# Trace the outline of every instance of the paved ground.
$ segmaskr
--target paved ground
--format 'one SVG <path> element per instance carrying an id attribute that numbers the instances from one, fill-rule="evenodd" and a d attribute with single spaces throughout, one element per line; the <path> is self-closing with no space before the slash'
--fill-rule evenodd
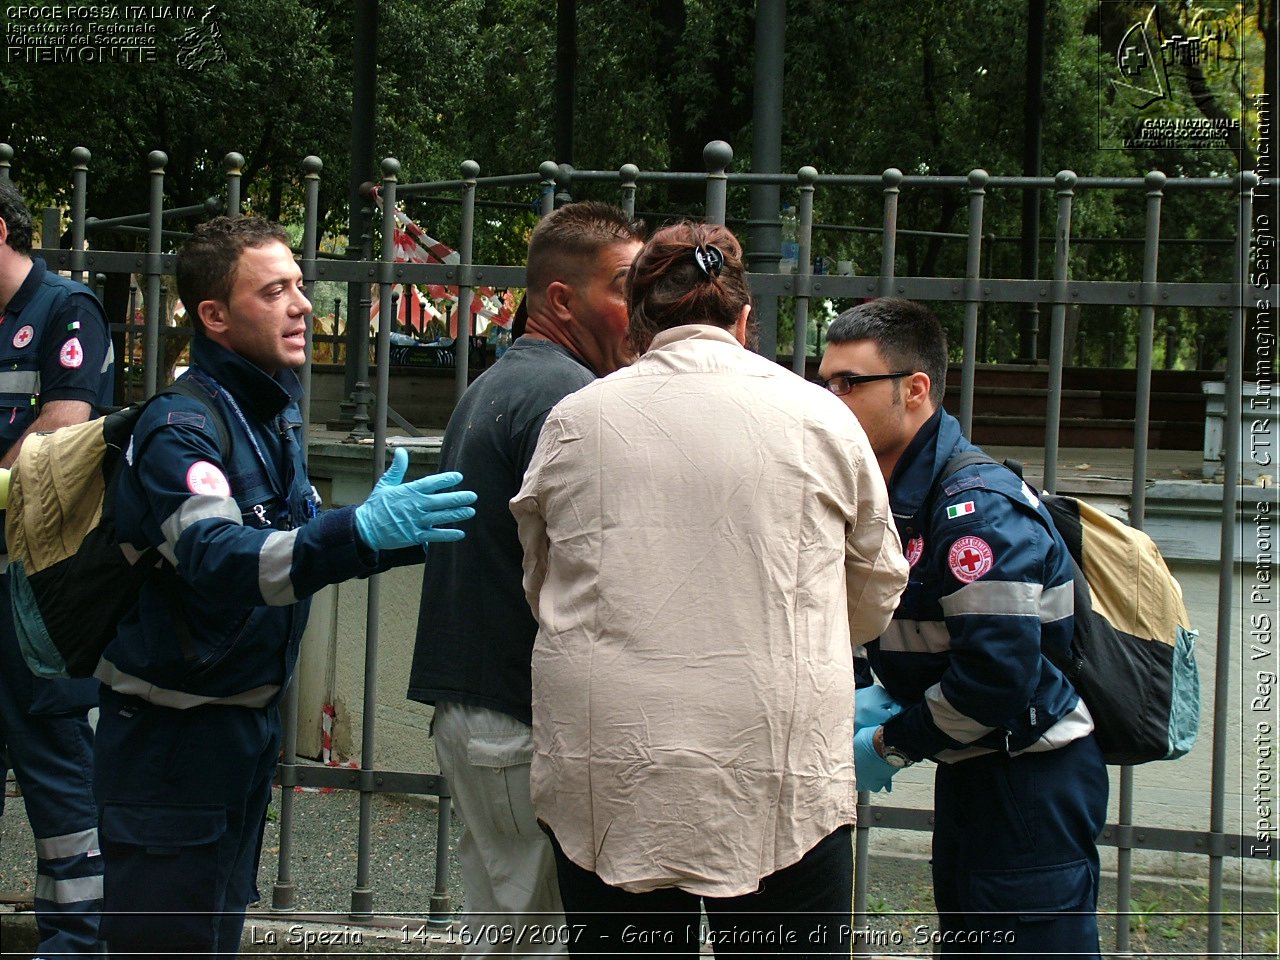
<path id="1" fill-rule="evenodd" d="M 464 933 L 431 926 L 427 914 L 435 873 L 436 804 L 430 799 L 385 794 L 373 803 L 373 855 L 369 869 L 376 921 L 352 923 L 349 914 L 357 870 L 358 796 L 345 792 L 296 794 L 293 880 L 297 889 L 297 914 L 271 913 L 272 889 L 277 873 L 279 846 L 278 822 L 269 822 L 259 883 L 263 899 L 246 927 L 244 952 L 267 956 L 295 956 L 307 953 L 342 953 L 365 956 L 461 955 Z M 862 933 L 874 957 L 928 956 L 931 936 L 937 930 L 927 863 L 921 859 L 874 855 L 871 860 L 868 904 L 872 916 Z M 1134 885 L 1130 952 L 1142 956 L 1203 956 L 1206 949 L 1207 897 L 1203 884 L 1180 884 L 1141 878 Z M 35 942 L 33 920 L 28 912 L 35 861 L 20 798 L 11 798 L 0 826 L 0 891 L 16 891 L 17 905 L 0 906 L 0 955 L 29 958 Z M 1276 891 L 1229 889 L 1225 909 L 1235 912 L 1224 921 L 1224 956 L 1276 956 Z M 1102 901 L 1103 949 L 1115 948 L 1114 879 L 1104 878 Z M 461 907 L 455 889 L 454 909 Z"/>

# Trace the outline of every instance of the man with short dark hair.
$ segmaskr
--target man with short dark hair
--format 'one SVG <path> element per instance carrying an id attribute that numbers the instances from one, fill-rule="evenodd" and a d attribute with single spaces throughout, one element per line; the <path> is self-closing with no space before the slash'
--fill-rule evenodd
<path id="1" fill-rule="evenodd" d="M 519 930 L 555 922 L 562 911 L 551 846 L 535 820 L 529 793 L 531 738 L 531 656 L 537 627 L 522 590 L 523 553 L 508 502 L 518 492 L 547 414 L 561 398 L 631 361 L 626 344 L 627 312 L 623 291 L 626 273 L 641 246 L 642 226 L 608 204 L 586 202 L 567 205 L 546 216 L 532 232 L 527 265 L 527 323 L 524 334 L 468 389 L 450 419 L 442 448 L 442 469 L 463 471 L 481 496 L 470 535 L 461 548 L 429 556 L 425 571 L 417 638 L 408 694 L 411 699 L 436 705 L 432 729 L 439 761 L 465 827 L 459 851 L 466 897 L 465 913 L 474 930 L 489 921 Z M 478 937 L 471 952 L 538 953 L 564 946 L 516 938 L 492 944 Z"/>
<path id="2" fill-rule="evenodd" d="M 102 935 L 113 953 L 236 954 L 248 904 L 257 899 L 256 879 L 262 832 L 281 740 L 280 701 L 293 675 L 312 594 L 324 586 L 422 560 L 427 543 L 461 539 L 463 531 L 436 527 L 470 517 L 474 493 L 440 492 L 462 480 L 456 473 L 403 482 L 409 458 L 402 448 L 364 504 L 320 512 L 305 467 L 296 369 L 305 362 L 309 301 L 283 229 L 260 219 L 218 217 L 198 227 L 177 256 L 178 291 L 193 319 L 192 366 L 184 377 L 200 395 L 164 394 L 150 402 L 135 428 L 115 499 L 120 539 L 140 550 L 154 546 L 170 565 L 149 579 L 100 660 L 101 697 L 96 774 L 102 848 L 106 864 Z M 213 412 L 225 426 L 230 449 L 223 449 Z"/>
<path id="3" fill-rule="evenodd" d="M 1073 628 L 1072 568 L 1068 551 L 1035 492 L 1007 468 L 990 462 L 965 465 L 947 477 L 949 460 L 975 449 L 941 405 L 947 362 L 946 337 L 937 319 L 921 304 L 886 297 L 844 311 L 831 325 L 819 377 L 858 416 L 879 460 L 912 575 L 889 630 L 866 647 L 871 666 L 884 686 L 859 689 L 855 755 L 860 789 L 884 789 L 898 769 L 927 758 L 936 760 L 933 877 L 945 954 L 964 953 L 1096 957 L 1099 862 L 1096 841 L 1106 817 L 1108 779 L 1089 712 L 1070 683 L 1043 652 L 1047 648 L 1068 652 Z"/>
<path id="4" fill-rule="evenodd" d="M 34 834 L 37 858 L 35 900 L 40 954 L 87 955 L 95 952 L 102 893 L 102 870 L 93 793 L 93 734 L 87 712 L 97 701 L 97 682 L 92 680 L 50 680 L 33 677 L 22 657 L 10 610 L 9 577 L 0 574 L 0 784 L 10 763 L 23 794 L 27 816 Z M 0 177 L 0 467 L 11 467 L 26 437 L 90 419 L 98 406 L 111 402 L 113 352 L 102 305 L 87 287 L 50 271 L 42 258 L 32 256 L 32 221 L 23 198 L 8 180 Z M 0 547 L 3 551 L 3 514 L 0 510 Z"/>

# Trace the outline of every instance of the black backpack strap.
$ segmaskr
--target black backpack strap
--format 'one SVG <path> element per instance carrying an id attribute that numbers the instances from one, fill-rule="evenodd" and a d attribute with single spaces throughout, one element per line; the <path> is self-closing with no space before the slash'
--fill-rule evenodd
<path id="1" fill-rule="evenodd" d="M 206 388 L 189 378 L 178 380 L 157 392 L 156 396 L 163 394 L 177 394 L 196 400 L 205 407 L 216 430 L 219 449 L 224 458 L 229 455 L 231 448 L 229 433 L 225 421 Z"/>
<path id="2" fill-rule="evenodd" d="M 191 378 L 177 380 L 157 392 L 151 399 L 163 394 L 180 395 L 196 400 L 205 408 L 217 432 L 219 450 L 224 460 L 230 455 L 231 445 L 227 425 L 206 387 Z M 169 601 L 171 618 L 179 644 L 185 658 L 192 661 L 196 654 L 195 645 L 182 607 L 179 601 L 180 592 L 175 582 L 174 589 L 164 591 Z M 162 567 L 162 575 L 177 579 L 176 570 L 166 561 Z M 158 548 L 147 548 L 156 550 L 158 556 Z"/>

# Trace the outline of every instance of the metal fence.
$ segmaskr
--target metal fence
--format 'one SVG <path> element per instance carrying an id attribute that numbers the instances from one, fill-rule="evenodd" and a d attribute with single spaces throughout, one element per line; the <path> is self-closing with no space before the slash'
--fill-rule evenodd
<path id="1" fill-rule="evenodd" d="M 1208 857 L 1209 952 L 1221 950 L 1225 859 L 1260 856 L 1251 837 L 1226 834 L 1227 717 L 1233 616 L 1240 616 L 1232 556 L 1237 536 L 1246 322 L 1261 315 L 1274 345 L 1273 315 L 1255 309 L 1268 302 L 1269 270 L 1251 269 L 1255 191 L 1273 198 L 1276 183 L 1247 172 L 1228 178 L 1171 178 L 1155 170 L 1140 178 L 1081 178 L 1068 170 L 1038 178 L 993 176 L 980 169 L 963 176 L 908 176 L 893 168 L 876 175 L 826 175 L 804 166 L 795 174 L 730 174 L 730 146 L 718 140 L 706 145 L 704 172 L 642 171 L 629 163 L 616 171 L 577 171 L 546 161 L 536 172 L 481 178 L 478 163 L 465 161 L 456 180 L 401 184 L 399 163 L 390 157 L 381 163 L 381 259 L 331 259 L 318 256 L 318 188 L 323 164 L 314 156 L 301 161 L 304 219 L 300 256 L 309 297 L 317 280 L 378 284 L 381 318 L 376 335 L 371 480 L 385 461 L 393 287 L 402 284 L 441 284 L 460 287 L 454 390 L 459 397 L 468 384 L 470 303 L 475 286 L 522 287 L 523 266 L 473 263 L 478 191 L 536 190 L 542 215 L 583 184 L 616 191 L 616 202 L 633 214 L 639 185 L 666 183 L 701 184 L 705 195 L 702 217 L 720 223 L 749 223 L 729 218 L 730 188 L 784 187 L 798 190 L 799 254 L 795 273 L 776 273 L 777 251 L 749 251 L 753 292 L 763 302 L 791 301 L 794 320 L 793 367 L 804 375 L 807 318 L 814 300 L 895 295 L 963 309 L 959 420 L 967 433 L 972 427 L 980 315 L 995 303 L 1042 307 L 1049 311 L 1044 487 L 1056 488 L 1067 310 L 1082 305 L 1136 308 L 1136 396 L 1130 523 L 1144 525 L 1152 369 L 1157 312 L 1177 308 L 1230 310 L 1225 353 L 1226 415 L 1217 608 L 1209 830 L 1203 832 L 1134 825 L 1132 768 L 1119 771 L 1119 821 L 1108 825 L 1102 841 L 1118 848 L 1118 897 L 1122 906 L 1130 902 L 1134 849 L 1184 852 Z M 97 222 L 86 218 L 85 202 L 90 152 L 80 147 L 71 152 L 70 250 L 50 247 L 57 221 L 47 224 L 41 256 L 74 277 L 113 272 L 141 275 L 146 284 L 143 379 L 146 396 L 159 387 L 161 282 L 173 272 L 174 255 L 164 251 L 181 235 L 164 230 L 165 220 L 241 208 L 241 156 L 228 154 L 225 198 L 194 207 L 164 208 L 165 154 L 149 153 L 150 205 L 144 214 Z M 317 768 L 297 763 L 297 684 L 286 705 L 286 739 L 279 777 L 281 785 L 279 877 L 272 896 L 275 910 L 293 910 L 296 895 L 291 873 L 292 786 L 304 784 L 360 791 L 357 873 L 351 899 L 352 917 L 371 918 L 376 907 L 369 881 L 372 798 L 379 792 L 430 794 L 440 797 L 436 883 L 429 905 L 433 922 L 448 922 L 451 904 L 447 873 L 450 808 L 448 786 L 439 776 L 375 770 L 375 709 L 378 678 L 378 577 L 369 582 L 360 770 Z M 1146 209 L 1140 273 L 1125 280 L 1080 280 L 1070 275 L 1073 202 L 1083 188 L 1140 196 Z M 1217 194 L 1235 222 L 1228 278 L 1218 282 L 1170 282 L 1159 279 L 1163 206 L 1183 194 Z M 897 276 L 899 197 L 914 189 L 964 191 L 968 213 L 965 249 L 963 277 Z M 1051 191 L 1056 206 L 1051 277 L 1042 280 L 990 277 L 990 235 L 983 233 L 984 207 L 994 192 Z M 871 276 L 814 275 L 814 193 L 836 188 L 878 192 L 882 200 L 879 271 Z M 461 210 L 457 265 L 394 262 L 395 212 L 405 197 L 454 197 Z M 930 812 L 877 804 L 860 794 L 855 863 L 857 927 L 866 925 L 868 856 L 872 826 L 930 831 Z M 86 235 L 109 229 L 139 229 L 145 223 L 146 251 L 124 252 L 86 248 Z M 1273 345 L 1251 377 L 1254 388 L 1273 386 Z M 1128 949 L 1129 918 L 1118 916 L 1117 950 Z M 0 177 L 8 177 L 14 151 L 0 143 Z M 777 341 L 774 328 L 761 337 L 768 347 Z M 1273 842 L 1261 858 L 1280 860 Z M 310 363 L 301 372 L 304 388 L 310 387 Z M 368 350 L 363 353 L 362 378 L 368 380 Z"/>

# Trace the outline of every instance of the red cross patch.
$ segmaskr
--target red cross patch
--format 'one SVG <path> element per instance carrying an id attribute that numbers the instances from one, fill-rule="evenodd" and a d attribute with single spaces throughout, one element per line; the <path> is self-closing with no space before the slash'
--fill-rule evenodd
<path id="1" fill-rule="evenodd" d="M 948 564 L 953 575 L 962 582 L 971 583 L 980 578 L 992 569 L 994 562 L 994 554 L 988 544 L 981 538 L 974 536 L 965 536 L 955 540 L 948 553 Z"/>
<path id="2" fill-rule="evenodd" d="M 83 350 L 78 338 L 72 337 L 63 344 L 59 354 L 60 365 L 69 369 L 79 368 L 84 360 Z"/>
<path id="3" fill-rule="evenodd" d="M 34 336 L 34 331 L 32 325 L 24 325 L 15 332 L 12 342 L 13 346 L 18 349 L 24 348 L 31 343 Z"/>
<path id="4" fill-rule="evenodd" d="M 919 561 L 923 553 L 924 543 L 922 536 L 917 536 L 909 540 L 905 552 L 905 557 L 909 566 L 913 568 Z"/>
<path id="5" fill-rule="evenodd" d="M 215 465 L 206 461 L 195 461 L 187 471 L 186 479 L 188 488 L 193 494 L 223 497 L 230 496 L 230 488 L 226 477 L 220 469 Z"/>

